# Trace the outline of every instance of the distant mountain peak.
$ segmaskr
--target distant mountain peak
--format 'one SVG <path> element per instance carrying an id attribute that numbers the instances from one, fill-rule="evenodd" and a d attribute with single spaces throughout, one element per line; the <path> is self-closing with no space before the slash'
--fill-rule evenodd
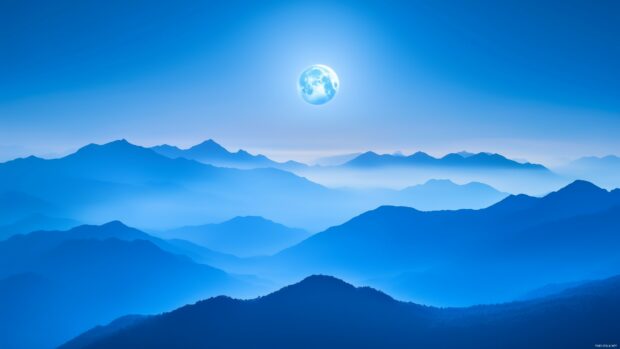
<path id="1" fill-rule="evenodd" d="M 230 219 L 222 223 L 223 224 L 227 223 L 246 222 L 252 222 L 271 223 L 276 224 L 276 223 L 268 219 L 261 216 L 237 216 L 235 217 Z"/>
<path id="2" fill-rule="evenodd" d="M 196 149 L 205 150 L 211 150 L 211 151 L 215 150 L 220 151 L 224 151 L 228 153 L 230 153 L 228 150 L 212 139 L 208 139 L 200 143 L 189 148 L 191 150 L 198 150 Z"/>
<path id="3" fill-rule="evenodd" d="M 449 179 L 429 179 L 423 184 L 426 185 L 438 184 L 447 185 L 458 185 Z"/>
<path id="4" fill-rule="evenodd" d="M 103 144 L 90 144 L 81 148 L 73 154 L 68 155 L 62 159 L 69 161 L 73 161 L 83 170 L 90 168 L 94 175 L 108 171 L 115 171 L 122 167 L 128 166 L 140 172 L 145 170 L 144 163 L 157 164 L 162 164 L 167 162 L 167 158 L 157 153 L 151 149 L 136 145 L 123 139 Z M 95 167 L 100 169 L 97 171 L 93 170 Z M 83 161 L 89 162 L 87 165 Z"/>
<path id="5" fill-rule="evenodd" d="M 206 247 L 212 250 L 241 257 L 264 256 L 276 253 L 299 242 L 308 237 L 309 233 L 302 229 L 292 228 L 259 216 L 238 216 L 220 223 L 213 223 L 202 225 L 181 227 L 164 233 L 167 238 L 180 238 Z"/>
<path id="6" fill-rule="evenodd" d="M 475 155 L 475 153 L 473 153 L 466 151 L 462 150 L 464 151 L 462 151 L 455 153 L 454 154 L 458 155 L 464 158 L 465 158 Z"/>
<path id="7" fill-rule="evenodd" d="M 582 157 L 576 160 L 577 161 L 588 160 L 611 160 L 616 161 L 620 160 L 620 157 L 612 154 L 608 155 L 602 156 L 588 156 Z"/>

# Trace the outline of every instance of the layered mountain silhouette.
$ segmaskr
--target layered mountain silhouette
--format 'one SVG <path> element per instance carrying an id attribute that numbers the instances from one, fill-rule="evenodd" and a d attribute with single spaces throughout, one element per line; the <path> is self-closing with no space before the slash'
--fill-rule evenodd
<path id="1" fill-rule="evenodd" d="M 309 233 L 301 229 L 290 228 L 261 217 L 252 216 L 236 217 L 223 223 L 183 227 L 159 234 L 164 237 L 181 239 L 193 242 L 213 250 L 241 257 L 247 257 L 273 254 L 293 245 L 308 237 Z"/>
<path id="2" fill-rule="evenodd" d="M 288 224 L 302 226 L 335 222 L 360 211 L 360 207 L 350 207 L 343 205 L 337 194 L 319 185 L 285 171 L 271 168 L 244 170 L 216 167 L 183 158 L 171 159 L 146 148 L 140 147 L 121 140 L 102 145 L 91 144 L 82 148 L 75 153 L 59 159 L 48 160 L 32 157 L 10 161 L 0 165 L 0 192 L 12 191 L 48 202 L 52 202 L 62 209 L 62 216 L 85 222 L 98 222 L 120 219 L 131 224 L 161 228 L 185 225 L 192 222 L 219 221 L 237 215 L 255 215 L 268 216 Z M 316 212 L 321 219 L 307 217 L 305 213 L 311 207 L 323 208 Z M 39 209 L 38 204 L 36 212 L 52 216 L 47 210 Z M 23 218 L 28 211 L 6 223 Z M 306 202 L 299 201 L 302 196 Z"/>
<path id="3" fill-rule="evenodd" d="M 149 236 L 142 232 L 125 226 L 118 221 L 100 226 L 80 226 L 68 231 L 43 231 L 14 236 L 0 244 L 0 328 L 7 329 L 0 337 L 0 348 L 42 348 L 54 346 L 97 324 L 107 322 L 126 313 L 155 313 L 174 308 L 213 295 L 232 292 L 242 296 L 256 293 L 255 284 L 248 278 L 232 276 L 221 270 L 195 262 L 186 256 L 171 252 L 180 250 L 173 245 L 165 246 L 166 242 Z"/>
<path id="4" fill-rule="evenodd" d="M 128 322 L 124 327 L 112 322 L 108 331 L 92 331 L 63 345 L 62 349 L 133 348 L 247 348 L 251 347 L 262 348 L 430 348 L 586 348 L 601 344 L 616 344 L 620 339 L 620 323 L 614 319 L 620 308 L 620 277 L 590 283 L 567 290 L 555 296 L 529 301 L 487 306 L 442 309 L 401 302 L 371 288 L 358 288 L 330 276 L 311 276 L 299 283 L 282 289 L 265 297 L 244 301 L 223 297 L 213 298 L 160 315 Z"/>
<path id="5" fill-rule="evenodd" d="M 382 205 L 410 205 L 423 209 L 437 209 L 478 208 L 489 205 L 502 197 L 479 185 L 475 191 L 452 187 L 446 182 L 430 182 L 426 185 L 433 188 L 425 191 L 420 187 L 399 193 L 393 190 L 362 191 L 358 190 L 330 189 L 286 171 L 272 168 L 242 169 L 217 167 L 181 157 L 172 159 L 149 149 L 133 145 L 123 139 L 102 145 L 91 144 L 63 158 L 47 160 L 34 157 L 19 159 L 0 164 L 0 193 L 5 193 L 5 200 L 0 195 L 0 204 L 8 207 L 14 202 L 16 209 L 3 210 L 0 225 L 11 224 L 34 214 L 39 214 L 50 217 L 61 217 L 82 222 L 101 222 L 120 220 L 134 226 L 163 230 L 175 227 L 221 221 L 236 216 L 264 216 L 287 225 L 317 231 L 342 222 L 353 216 Z M 52 229 L 56 226 L 42 227 Z"/>
<path id="6" fill-rule="evenodd" d="M 479 182 L 484 183 L 504 192 L 525 193 L 532 195 L 541 195 L 569 183 L 574 179 L 563 177 L 553 172 L 542 165 L 530 163 L 524 160 L 509 159 L 502 155 L 491 153 L 470 153 L 466 152 L 450 153 L 441 157 L 435 157 L 423 152 L 418 152 L 408 155 L 400 153 L 380 154 L 370 151 L 353 157 L 335 158 L 332 162 L 329 158 L 326 163 L 332 165 L 316 166 L 295 170 L 292 172 L 321 184 L 332 187 L 375 188 L 386 188 L 397 189 L 410 186 L 415 183 L 422 183 L 434 179 L 447 179 L 459 183 Z"/>
<path id="7" fill-rule="evenodd" d="M 469 210 L 424 212 L 405 207 L 385 206 L 363 214 L 343 224 L 314 235 L 297 245 L 287 249 L 264 261 L 261 271 L 286 281 L 311 273 L 326 273 L 370 283 L 403 298 L 418 300 L 428 304 L 459 305 L 508 300 L 533 289 L 552 282 L 564 282 L 602 277 L 620 272 L 620 259 L 613 251 L 620 243 L 620 189 L 610 192 L 583 181 L 578 181 L 558 191 L 541 198 L 522 195 L 508 197 L 497 204 L 483 210 Z"/>
<path id="8" fill-rule="evenodd" d="M 305 167 L 306 165 L 295 161 L 279 162 L 274 161 L 263 155 L 253 155 L 244 150 L 239 150 L 236 152 L 231 152 L 213 140 L 209 139 L 199 144 L 186 149 L 181 149 L 175 146 L 165 144 L 150 148 L 160 154 L 170 158 L 184 158 L 218 166 L 240 168 L 244 169 L 270 167 L 284 169 L 292 169 Z"/>
<path id="9" fill-rule="evenodd" d="M 344 164 L 343 166 L 354 167 L 377 167 L 400 166 L 418 166 L 441 167 L 489 168 L 502 169 L 522 169 L 544 171 L 548 171 L 545 167 L 539 164 L 523 163 L 508 159 L 500 154 L 482 153 L 473 154 L 469 153 L 451 153 L 439 158 L 434 157 L 423 152 L 417 152 L 408 156 L 404 156 L 399 154 L 380 154 L 370 151 L 360 155 Z"/>

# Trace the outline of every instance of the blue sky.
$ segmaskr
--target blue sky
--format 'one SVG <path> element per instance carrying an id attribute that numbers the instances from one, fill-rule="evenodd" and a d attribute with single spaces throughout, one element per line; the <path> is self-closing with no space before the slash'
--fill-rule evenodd
<path id="1" fill-rule="evenodd" d="M 0 160 L 33 153 L 41 155 L 64 153 L 87 143 L 124 138 L 143 145 L 166 143 L 188 146 L 210 137 L 233 149 L 242 148 L 279 157 L 305 160 L 325 154 L 373 149 L 380 151 L 425 151 L 436 154 L 460 150 L 501 152 L 510 156 L 552 163 L 584 155 L 620 154 L 620 2 L 612 0 L 589 1 L 404 1 L 246 1 L 6 1 L 0 3 Z M 297 94 L 295 83 L 301 70 L 314 63 L 328 64 L 338 73 L 342 86 L 334 101 L 319 107 L 306 104 Z"/>

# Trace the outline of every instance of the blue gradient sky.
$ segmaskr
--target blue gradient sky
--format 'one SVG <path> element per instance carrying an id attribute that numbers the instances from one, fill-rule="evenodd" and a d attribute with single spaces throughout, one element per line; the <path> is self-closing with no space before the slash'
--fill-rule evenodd
<path id="1" fill-rule="evenodd" d="M 230 148 L 262 152 L 279 159 L 290 158 L 305 160 L 325 154 L 373 149 L 380 151 L 425 151 L 435 154 L 461 150 L 502 152 L 510 156 L 552 163 L 584 155 L 620 154 L 620 2 L 613 0 L 581 1 L 417 1 L 398 2 L 374 1 L 208 1 L 4 1 L 0 5 L 0 160 L 33 153 L 41 155 L 64 153 L 87 143 L 124 138 L 144 146 L 165 143 L 187 146 L 211 137 Z M 323 107 L 306 104 L 296 93 L 297 74 L 314 62 L 332 66 L 342 81 L 339 96 Z"/>

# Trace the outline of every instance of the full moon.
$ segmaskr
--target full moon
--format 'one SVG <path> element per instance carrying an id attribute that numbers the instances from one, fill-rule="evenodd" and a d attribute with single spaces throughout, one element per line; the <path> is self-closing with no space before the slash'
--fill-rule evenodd
<path id="1" fill-rule="evenodd" d="M 325 65 L 316 64 L 311 66 L 304 70 L 299 79 L 298 89 L 301 96 L 308 103 L 315 105 L 321 105 L 326 103 L 333 99 L 339 88 L 339 79 L 333 69 Z"/>

